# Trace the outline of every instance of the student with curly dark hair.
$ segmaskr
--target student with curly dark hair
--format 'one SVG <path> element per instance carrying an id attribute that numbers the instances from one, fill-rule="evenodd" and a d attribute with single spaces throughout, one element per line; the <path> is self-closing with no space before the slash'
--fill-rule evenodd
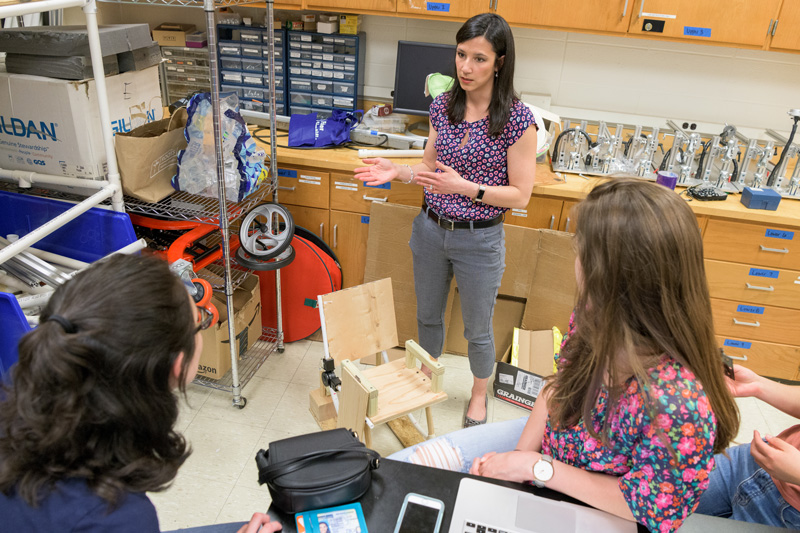
<path id="1" fill-rule="evenodd" d="M 13 368 L 0 404 L 0 516 L 6 531 L 71 531 L 158 532 L 159 526 L 155 508 L 144 492 L 166 490 L 190 452 L 184 437 L 174 430 L 179 410 L 176 388 L 185 394 L 186 384 L 194 378 L 202 346 L 201 330 L 211 322 L 201 319 L 183 283 L 169 269 L 166 263 L 156 258 L 118 255 L 90 267 L 56 290 L 41 315 L 40 325 L 19 341 L 19 361 Z M 259 512 L 239 532 L 276 531 L 281 527 Z M 227 529 L 237 531 L 240 523 Z"/>

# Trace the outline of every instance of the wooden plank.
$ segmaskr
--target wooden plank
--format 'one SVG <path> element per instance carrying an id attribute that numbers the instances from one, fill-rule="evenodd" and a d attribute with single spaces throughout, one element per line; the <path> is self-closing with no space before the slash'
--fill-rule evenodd
<path id="1" fill-rule="evenodd" d="M 444 374 L 444 366 L 436 360 L 433 359 L 419 344 L 412 340 L 406 340 L 406 356 L 405 360 L 407 369 L 416 369 L 416 359 L 423 365 L 431 370 L 431 391 L 437 393 L 442 390 Z"/>
<path id="2" fill-rule="evenodd" d="M 357 432 L 362 441 L 366 438 L 366 424 L 365 419 L 369 409 L 369 405 L 377 396 L 377 390 L 361 377 L 361 373 L 351 361 L 346 360 L 342 362 L 342 384 L 339 396 L 339 415 L 336 427 L 350 429 Z"/>
<path id="3" fill-rule="evenodd" d="M 386 423 L 405 448 L 421 443 L 425 441 L 425 437 L 421 434 L 410 420 L 408 416 L 403 416 Z"/>
<path id="4" fill-rule="evenodd" d="M 391 348 L 398 345 L 395 313 L 392 292 L 391 280 L 387 278 L 325 295 L 320 297 L 325 325 L 325 333 L 329 353 L 338 364 L 345 359 L 356 360 Z"/>

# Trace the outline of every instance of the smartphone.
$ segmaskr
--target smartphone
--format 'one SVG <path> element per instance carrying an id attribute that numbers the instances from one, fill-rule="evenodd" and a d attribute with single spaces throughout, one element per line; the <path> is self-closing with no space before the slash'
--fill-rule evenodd
<path id="1" fill-rule="evenodd" d="M 393 533 L 438 533 L 441 524 L 444 508 L 444 503 L 440 500 L 414 493 L 408 493 L 405 498 Z"/>

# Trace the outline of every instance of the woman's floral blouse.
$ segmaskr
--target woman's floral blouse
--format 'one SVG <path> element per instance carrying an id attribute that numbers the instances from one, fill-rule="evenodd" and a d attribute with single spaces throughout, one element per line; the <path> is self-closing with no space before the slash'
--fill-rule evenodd
<path id="1" fill-rule="evenodd" d="M 602 388 L 591 416 L 594 427 L 599 433 L 606 416 L 611 416 L 611 431 L 608 447 L 590 435 L 583 419 L 574 427 L 559 429 L 551 426 L 549 418 L 544 433 L 542 450 L 561 462 L 588 470 L 619 476 L 619 486 L 636 520 L 653 532 L 669 532 L 677 530 L 694 509 L 709 483 L 709 475 L 714 466 L 713 446 L 715 437 L 716 421 L 702 386 L 690 370 L 668 355 L 663 355 L 656 366 L 649 368 L 651 395 L 657 403 L 654 407 L 655 419 L 651 416 L 643 386 L 635 377 L 629 378 L 613 414 L 605 412 L 609 392 Z M 571 317 L 569 334 L 575 326 Z"/>

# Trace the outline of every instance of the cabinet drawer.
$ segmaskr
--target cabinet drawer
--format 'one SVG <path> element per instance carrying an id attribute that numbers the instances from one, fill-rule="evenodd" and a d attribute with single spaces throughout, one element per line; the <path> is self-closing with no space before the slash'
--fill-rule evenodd
<path id="1" fill-rule="evenodd" d="M 736 263 L 712 260 L 706 260 L 705 265 L 711 297 L 741 301 L 752 303 L 800 309 L 800 272 L 780 269 L 771 269 Z"/>
<path id="2" fill-rule="evenodd" d="M 712 219 L 708 223 L 704 236 L 705 258 L 800 270 L 800 236 L 797 236 L 800 232 L 793 229 L 768 225 L 751 224 Z"/>
<path id="3" fill-rule="evenodd" d="M 507 224 L 532 228 L 538 228 L 558 230 L 564 201 L 553 199 L 533 196 L 526 209 L 512 209 L 506 212 L 505 217 L 505 223 Z"/>
<path id="4" fill-rule="evenodd" d="M 800 330 L 796 327 L 800 320 L 800 310 L 769 306 L 760 306 L 739 301 L 733 301 L 711 298 L 711 302 L 714 326 L 717 334 L 721 335 L 785 344 L 800 345 Z"/>
<path id="5" fill-rule="evenodd" d="M 365 214 L 369 214 L 371 202 L 391 203 L 421 207 L 423 196 L 422 188 L 417 185 L 404 184 L 397 181 L 393 181 L 380 187 L 367 187 L 359 180 L 354 178 L 352 174 L 331 173 L 331 190 L 330 197 L 332 209 Z"/>
<path id="6" fill-rule="evenodd" d="M 329 205 L 329 186 L 330 174 L 326 172 L 320 172 L 287 167 L 278 167 L 278 201 L 297 205 L 327 209 Z"/>
<path id="7" fill-rule="evenodd" d="M 755 341 L 721 336 L 717 336 L 718 344 L 724 350 L 726 354 L 734 358 L 734 362 L 748 368 L 761 375 L 790 380 L 796 380 L 800 366 L 800 347 L 789 345 Z"/>

